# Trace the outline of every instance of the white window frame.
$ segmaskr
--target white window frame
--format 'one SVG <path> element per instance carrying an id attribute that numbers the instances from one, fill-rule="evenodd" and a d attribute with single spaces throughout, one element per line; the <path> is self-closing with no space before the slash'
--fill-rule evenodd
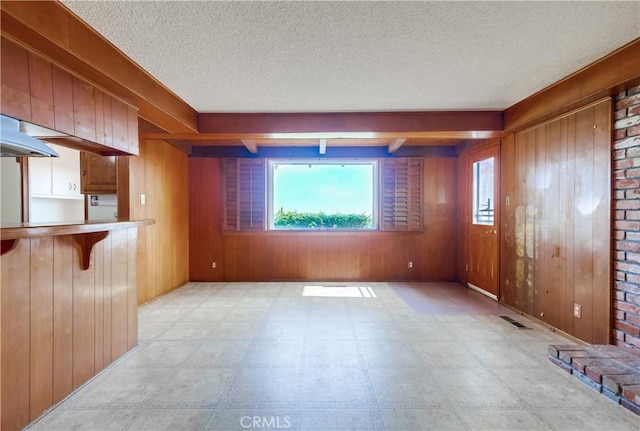
<path id="1" fill-rule="evenodd" d="M 267 159 L 267 202 L 266 206 L 267 212 L 267 231 L 284 232 L 355 232 L 364 231 L 368 232 L 380 230 L 379 223 L 379 198 L 380 188 L 379 184 L 380 172 L 379 174 L 380 164 L 378 159 L 305 159 Z M 372 184 L 373 188 L 372 205 L 372 227 L 356 229 L 351 228 L 345 229 L 320 228 L 316 229 L 303 229 L 297 228 L 287 229 L 274 227 L 274 209 L 273 205 L 274 197 L 274 174 L 275 166 L 280 164 L 297 165 L 317 165 L 321 164 L 332 165 L 370 165 L 373 167 L 372 172 Z"/>

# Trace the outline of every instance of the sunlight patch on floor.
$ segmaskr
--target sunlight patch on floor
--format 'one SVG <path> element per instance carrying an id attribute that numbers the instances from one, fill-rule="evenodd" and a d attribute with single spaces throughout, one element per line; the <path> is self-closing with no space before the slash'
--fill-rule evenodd
<path id="1" fill-rule="evenodd" d="M 377 297 L 374 291 L 371 287 L 343 286 L 335 286 L 326 285 L 322 286 L 304 286 L 302 295 L 312 297 L 342 297 L 357 298 L 361 297 L 368 298 L 375 298 Z"/>

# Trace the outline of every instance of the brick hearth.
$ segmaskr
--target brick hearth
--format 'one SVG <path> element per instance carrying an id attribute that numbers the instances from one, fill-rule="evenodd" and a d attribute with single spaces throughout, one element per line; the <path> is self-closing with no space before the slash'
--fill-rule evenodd
<path id="1" fill-rule="evenodd" d="M 611 345 L 594 345 L 590 346 L 568 345 L 550 345 L 549 350 L 549 360 L 571 374 L 590 387 L 636 414 L 640 416 L 640 358 L 623 350 L 619 347 Z"/>

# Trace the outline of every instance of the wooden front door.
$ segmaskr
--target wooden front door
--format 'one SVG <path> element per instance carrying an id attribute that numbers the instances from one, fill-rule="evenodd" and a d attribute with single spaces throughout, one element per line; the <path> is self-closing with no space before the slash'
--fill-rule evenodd
<path id="1" fill-rule="evenodd" d="M 469 153 L 467 168 L 469 175 L 469 202 L 467 218 L 468 228 L 468 263 L 467 274 L 469 286 L 495 299 L 498 297 L 499 281 L 498 267 L 499 257 L 498 246 L 499 242 L 498 221 L 499 213 L 499 143 Z"/>

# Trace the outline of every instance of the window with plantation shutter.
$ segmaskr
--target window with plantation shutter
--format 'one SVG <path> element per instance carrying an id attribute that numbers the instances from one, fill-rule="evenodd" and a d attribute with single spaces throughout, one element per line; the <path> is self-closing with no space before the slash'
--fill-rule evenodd
<path id="1" fill-rule="evenodd" d="M 423 158 L 398 158 L 396 159 L 383 159 L 381 177 L 381 203 L 380 230 L 411 231 L 419 231 L 423 229 Z"/>
<path id="2" fill-rule="evenodd" d="M 264 160 L 248 159 L 224 159 L 225 199 L 225 221 L 224 226 L 225 230 L 240 231 L 260 231 L 265 229 L 266 187 L 266 173 Z"/>
<path id="3" fill-rule="evenodd" d="M 365 214 L 370 220 L 368 226 L 349 227 L 353 229 L 367 228 L 388 231 L 423 231 L 423 158 L 390 158 L 377 161 L 350 163 L 365 166 L 369 164 L 373 167 L 373 176 L 379 186 L 374 191 L 373 201 L 378 203 L 373 210 L 373 214 Z M 262 231 L 281 228 L 275 224 L 279 213 L 289 214 L 273 202 L 267 203 L 267 197 L 274 200 L 274 190 L 268 191 L 268 187 L 273 187 L 275 174 L 267 169 L 267 160 L 259 159 L 223 158 L 224 200 L 224 231 Z M 303 229 L 333 230 L 339 227 L 332 221 L 330 225 L 310 226 L 305 225 Z M 305 169 L 314 165 L 323 166 L 316 161 L 313 163 L 304 161 Z M 342 193 L 347 185 L 343 183 L 336 189 L 336 193 Z M 298 230 L 298 226 L 286 226 L 287 230 Z M 273 212 L 271 221 L 268 220 L 268 208 Z M 327 189 L 331 191 L 331 181 L 327 177 Z M 315 212 L 307 214 L 303 211 L 301 216 L 315 216 Z M 318 189 L 325 184 L 313 184 Z M 273 166 L 269 169 L 274 171 L 274 161 L 269 161 Z M 317 196 L 321 195 L 319 190 Z"/>

